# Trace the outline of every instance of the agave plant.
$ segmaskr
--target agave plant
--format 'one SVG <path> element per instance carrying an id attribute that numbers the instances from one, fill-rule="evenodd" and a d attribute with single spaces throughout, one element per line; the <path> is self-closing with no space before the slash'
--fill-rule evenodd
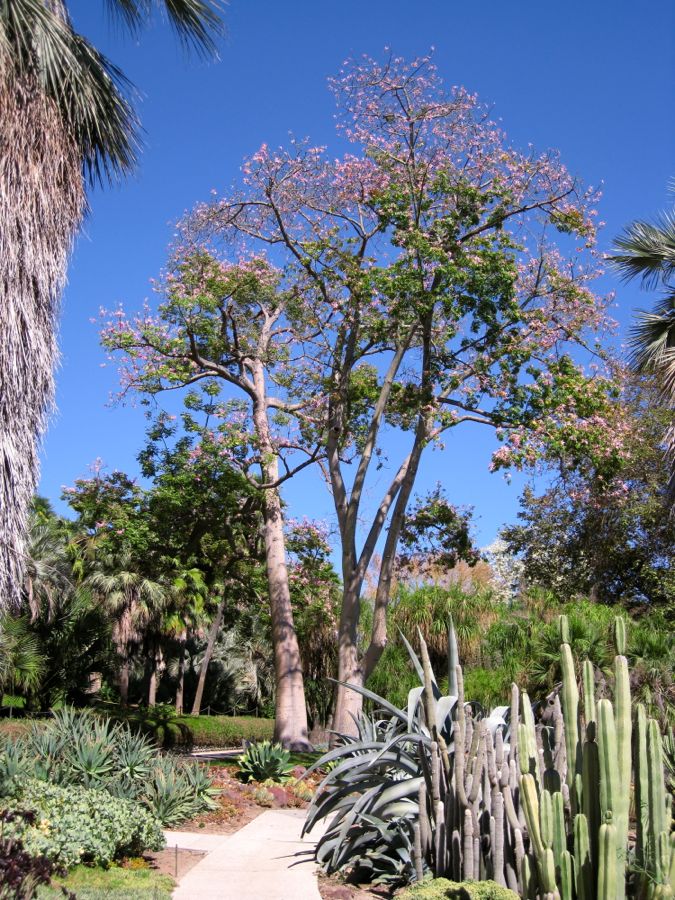
<path id="1" fill-rule="evenodd" d="M 137 800 L 145 805 L 165 824 L 174 824 L 201 811 L 214 808 L 214 796 L 218 793 L 205 770 L 196 763 L 183 762 L 163 755 L 148 737 L 132 732 L 126 724 L 112 722 L 89 711 L 76 711 L 65 707 L 54 714 L 54 719 L 45 726 L 34 726 L 26 739 L 9 740 L 0 746 L 0 792 L 5 792 L 19 776 L 31 777 L 63 786 L 80 785 L 86 788 L 97 788 L 119 798 Z"/>
<path id="2" fill-rule="evenodd" d="M 280 781 L 292 771 L 293 767 L 290 761 L 290 752 L 282 747 L 280 743 L 274 743 L 267 740 L 255 743 L 251 743 L 239 760 L 239 776 L 244 782 L 273 780 Z"/>
<path id="3" fill-rule="evenodd" d="M 331 766 L 319 787 L 309 809 L 303 832 L 309 832 L 319 820 L 333 816 L 316 847 L 316 858 L 327 872 L 346 871 L 354 878 L 366 878 L 374 883 L 400 883 L 415 878 L 414 825 L 420 818 L 420 792 L 431 786 L 433 765 L 438 765 L 438 755 L 432 751 L 437 747 L 445 758 L 454 753 L 453 734 L 453 714 L 463 693 L 455 630 L 450 621 L 447 637 L 449 695 L 442 695 L 431 667 L 427 645 L 419 633 L 421 660 L 405 637 L 401 636 L 421 684 L 409 691 L 406 709 L 398 708 L 367 688 L 350 686 L 373 703 L 373 716 L 361 715 L 357 721 L 358 736 L 339 735 L 340 746 L 324 755 L 308 772 Z M 508 707 L 497 708 L 487 719 L 479 704 L 465 704 L 468 721 L 485 719 L 485 726 L 493 733 L 498 729 L 508 737 Z"/>

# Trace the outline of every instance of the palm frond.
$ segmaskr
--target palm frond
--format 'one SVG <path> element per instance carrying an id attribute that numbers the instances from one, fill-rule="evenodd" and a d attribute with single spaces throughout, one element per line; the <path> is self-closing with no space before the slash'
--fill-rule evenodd
<path id="1" fill-rule="evenodd" d="M 223 25 L 220 13 L 224 5 L 223 0 L 107 0 L 108 9 L 133 33 L 137 33 L 143 24 L 150 19 L 153 5 L 162 8 L 183 45 L 188 49 L 192 49 L 206 56 L 216 56 L 217 52 L 214 37 L 222 33 Z"/>
<path id="2" fill-rule="evenodd" d="M 675 351 L 675 292 L 662 298 L 653 311 L 640 311 L 638 320 L 632 328 L 629 340 L 629 345 L 631 352 L 631 365 L 639 372 L 644 373 L 659 374 L 668 363 L 668 357 L 672 358 Z"/>
<path id="3" fill-rule="evenodd" d="M 630 224 L 614 242 L 614 247 L 617 253 L 610 257 L 610 261 L 626 281 L 637 277 L 641 278 L 646 288 L 653 288 L 659 283 L 666 283 L 675 272 L 675 212 L 663 212 L 655 222 L 636 221 Z"/>
<path id="4" fill-rule="evenodd" d="M 6 612 L 0 619 L 0 688 L 10 688 L 28 689 L 36 687 L 40 681 L 44 667 L 39 639 L 31 631 L 27 619 L 22 616 L 15 617 Z"/>
<path id="5" fill-rule="evenodd" d="M 2 70 L 11 65 L 18 74 L 35 78 L 46 96 L 55 101 L 67 129 L 74 138 L 81 153 L 85 172 L 94 181 L 112 180 L 129 172 L 135 163 L 138 146 L 138 121 L 130 100 L 132 85 L 119 69 L 97 50 L 82 36 L 73 31 L 66 17 L 41 0 L 5 0 L 0 6 L 0 31 L 3 37 L 0 47 Z"/>

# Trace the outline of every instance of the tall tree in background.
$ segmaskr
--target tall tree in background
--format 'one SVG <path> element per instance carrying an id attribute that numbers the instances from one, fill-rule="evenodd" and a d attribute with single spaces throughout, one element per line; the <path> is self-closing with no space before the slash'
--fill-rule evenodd
<path id="1" fill-rule="evenodd" d="M 654 223 L 635 221 L 614 242 L 615 255 L 610 259 L 626 281 L 639 278 L 646 289 L 663 288 L 664 294 L 651 312 L 642 311 L 632 331 L 631 342 L 633 367 L 638 374 L 647 374 L 653 377 L 658 389 L 659 403 L 675 414 L 675 281 L 675 212 L 663 213 Z M 672 421 L 662 438 L 670 473 L 669 488 L 670 500 L 675 499 L 675 427 Z"/>
<path id="2" fill-rule="evenodd" d="M 166 276 L 156 287 L 163 299 L 158 317 L 148 309 L 130 321 L 120 309 L 105 322 L 101 341 L 110 350 L 124 352 L 121 361 L 123 393 L 134 391 L 150 395 L 186 387 L 184 420 L 189 430 L 203 429 L 206 442 L 236 465 L 261 496 L 266 565 L 276 676 L 276 710 L 275 739 L 298 750 L 309 746 L 302 665 L 292 610 L 280 488 L 289 478 L 315 461 L 320 452 L 316 436 L 290 433 L 287 426 L 301 410 L 314 408 L 321 397 L 312 391 L 310 368 L 318 363 L 301 349 L 315 338 L 317 317 L 306 313 L 314 304 L 311 284 L 305 292 L 264 259 L 254 257 L 223 265 L 203 248 L 177 255 Z M 304 396 L 288 400 L 289 377 L 299 392 L 301 383 L 307 387 Z M 224 387 L 233 393 L 221 398 Z"/>
<path id="3" fill-rule="evenodd" d="M 493 467 L 530 464 L 567 446 L 594 447 L 608 460 L 619 451 L 620 429 L 608 426 L 610 382 L 598 373 L 589 377 L 573 359 L 575 348 L 586 347 L 605 320 L 603 302 L 589 287 L 597 272 L 593 224 L 595 192 L 578 184 L 552 151 L 539 156 L 514 150 L 471 93 L 446 90 L 427 57 L 408 64 L 399 59 L 350 63 L 333 83 L 344 133 L 357 149 L 338 160 L 302 142 L 275 151 L 264 144 L 243 166 L 244 182 L 229 195 L 199 206 L 180 226 L 181 241 L 159 291 L 165 298 L 156 317 L 150 311 L 134 320 L 112 319 L 103 336 L 106 346 L 123 351 L 126 383 L 140 390 L 211 380 L 217 374 L 211 348 L 234 347 L 240 355 L 219 359 L 230 383 L 251 367 L 251 343 L 230 326 L 228 293 L 222 290 L 232 273 L 254 265 L 265 273 L 264 252 L 272 253 L 276 276 L 264 279 L 274 320 L 261 308 L 255 314 L 281 337 L 278 345 L 261 359 L 280 399 L 276 409 L 287 432 L 267 445 L 270 451 L 320 463 L 331 488 L 341 540 L 343 596 L 338 632 L 339 680 L 361 686 L 380 658 L 387 640 L 387 608 L 401 531 L 424 451 L 461 426 L 475 424 L 493 429 L 501 442 Z M 378 575 L 372 633 L 365 648 L 359 644 L 360 594 L 379 541 L 384 543 Z M 347 733 L 362 702 L 355 692 L 338 689 L 335 729 Z M 389 460 L 392 433 L 408 442 L 398 459 Z M 229 418 L 223 436 L 240 434 L 243 426 Z M 376 471 L 387 473 L 374 500 Z"/>
<path id="4" fill-rule="evenodd" d="M 56 334 L 60 297 L 64 286 L 69 253 L 86 208 L 86 182 L 113 180 L 128 173 L 135 163 L 137 124 L 124 75 L 72 27 L 66 0 L 4 0 L 0 4 L 0 335 L 0 602 L 0 606 L 19 605 L 28 511 L 38 478 L 38 444 L 53 400 L 54 370 L 58 352 Z M 109 6 L 133 32 L 149 19 L 153 5 L 163 9 L 184 43 L 209 53 L 215 51 L 211 36 L 220 29 L 217 0 L 109 0 Z"/>

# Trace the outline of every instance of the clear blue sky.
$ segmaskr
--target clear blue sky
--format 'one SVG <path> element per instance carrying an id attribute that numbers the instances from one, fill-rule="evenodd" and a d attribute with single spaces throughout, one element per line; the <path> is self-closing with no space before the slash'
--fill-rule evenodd
<path id="1" fill-rule="evenodd" d="M 670 0 L 593 0 L 547 3 L 536 0 L 484 0 L 480 3 L 449 0 L 232 0 L 226 12 L 228 34 L 220 43 L 220 62 L 206 63 L 184 56 L 168 27 L 159 21 L 136 41 L 120 33 L 106 16 L 103 0 L 70 0 L 75 25 L 125 71 L 143 95 L 139 107 L 145 132 L 145 148 L 136 174 L 119 187 L 92 192 L 90 214 L 72 259 L 61 327 L 62 366 L 58 374 L 58 409 L 45 440 L 40 491 L 57 503 L 62 485 L 69 485 L 98 456 L 110 467 L 137 473 L 136 455 L 145 437 L 141 411 L 105 406 L 117 383 L 114 367 L 105 367 L 92 319 L 100 306 L 136 308 L 150 292 L 148 282 L 162 267 L 174 220 L 214 188 L 224 190 L 238 174 L 242 158 L 263 143 L 284 144 L 289 132 L 334 147 L 333 100 L 325 81 L 348 55 L 379 55 L 387 45 L 398 55 L 412 57 L 436 47 L 435 62 L 448 84 L 462 84 L 491 104 L 514 144 L 559 148 L 568 168 L 592 184 L 604 183 L 602 247 L 606 248 L 625 223 L 637 217 L 649 217 L 668 204 L 667 184 L 674 173 L 675 4 Z M 453 502 L 475 506 L 479 543 L 491 542 L 501 524 L 514 519 L 522 477 L 510 484 L 487 470 L 494 439 L 485 431 L 463 430 L 444 450 L 428 454 L 421 486 L 443 481 Z M 317 478 L 307 473 L 285 488 L 291 516 L 330 516 L 332 502 Z M 624 335 L 634 309 L 651 301 L 635 287 L 624 287 L 607 277 L 601 289 L 617 288 L 617 313 Z"/>

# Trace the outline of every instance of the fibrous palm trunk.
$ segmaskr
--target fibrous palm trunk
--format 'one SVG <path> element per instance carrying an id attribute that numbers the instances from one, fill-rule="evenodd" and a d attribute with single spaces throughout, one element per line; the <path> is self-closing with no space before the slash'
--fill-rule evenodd
<path id="1" fill-rule="evenodd" d="M 17 605 L 22 581 L 28 508 L 37 484 L 39 472 L 39 443 L 54 396 L 54 370 L 58 356 L 56 333 L 60 298 L 65 281 L 68 256 L 86 205 L 80 153 L 54 102 L 45 96 L 33 75 L 17 75 L 9 61 L 0 58 L 0 606 Z"/>

